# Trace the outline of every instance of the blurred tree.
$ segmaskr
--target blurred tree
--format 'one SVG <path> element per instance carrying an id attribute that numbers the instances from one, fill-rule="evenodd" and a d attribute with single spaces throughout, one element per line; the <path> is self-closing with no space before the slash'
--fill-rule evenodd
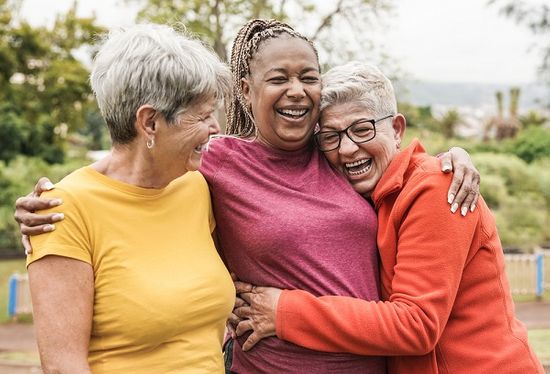
<path id="1" fill-rule="evenodd" d="M 550 118 L 545 117 L 541 112 L 535 110 L 531 110 L 526 114 L 520 117 L 520 121 L 521 121 L 523 127 L 526 128 L 532 126 L 540 127 L 542 126 L 550 120 Z"/>
<path id="2" fill-rule="evenodd" d="M 342 50 L 345 59 L 350 59 L 348 47 L 352 44 L 358 44 L 365 52 L 372 43 L 369 37 L 373 25 L 377 24 L 380 13 L 389 9 L 393 0 L 340 0 L 332 2 L 321 2 L 302 0 L 149 0 L 127 0 L 125 1 L 144 4 L 138 15 L 138 19 L 162 23 L 175 24 L 179 22 L 186 26 L 188 30 L 198 34 L 213 46 L 214 50 L 223 60 L 227 61 L 228 47 L 238 28 L 250 18 L 275 18 L 286 22 L 292 17 L 292 25 L 309 37 L 328 53 L 327 64 L 342 61 L 335 61 L 336 57 L 342 57 Z M 333 38 L 338 35 L 355 39 L 358 43 L 343 43 Z M 305 31 L 300 25 L 309 25 Z M 342 32 L 343 27 L 346 31 Z"/>
<path id="3" fill-rule="evenodd" d="M 442 117 L 442 118 L 437 121 L 440 127 L 440 129 L 444 136 L 448 138 L 451 138 L 455 136 L 457 127 L 462 121 L 462 119 L 457 109 L 449 109 Z"/>
<path id="4" fill-rule="evenodd" d="M 0 115 L 5 121 L 0 122 L 0 132 L 7 135 L 0 137 L 0 149 L 7 150 L 0 153 L 0 159 L 9 160 L 16 153 L 39 156 L 50 162 L 59 162 L 63 160 L 63 136 L 69 131 L 82 127 L 85 121 L 84 113 L 90 110 L 97 110 L 88 82 L 88 70 L 75 56 L 78 50 L 91 44 L 98 33 L 104 32 L 103 28 L 95 25 L 95 18 L 81 18 L 76 15 L 77 2 L 75 2 L 66 14 L 58 15 L 52 27 L 33 27 L 24 20 L 17 18 L 17 8 L 24 0 L 0 0 L 0 102 L 4 104 L 0 109 Z"/>
<path id="5" fill-rule="evenodd" d="M 539 69 L 540 77 L 550 85 L 550 5 L 547 0 L 539 0 L 538 2 L 522 0 L 489 0 L 487 4 L 500 6 L 500 11 L 506 16 L 511 18 L 519 24 L 525 25 L 535 34 L 543 36 L 540 44 L 534 46 L 540 50 L 542 60 Z M 550 98 L 548 98 L 548 104 L 550 107 Z"/>

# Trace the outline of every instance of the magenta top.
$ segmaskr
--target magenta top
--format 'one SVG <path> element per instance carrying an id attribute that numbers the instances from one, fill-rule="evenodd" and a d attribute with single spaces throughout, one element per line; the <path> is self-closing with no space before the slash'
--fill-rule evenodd
<path id="1" fill-rule="evenodd" d="M 341 295 L 379 301 L 379 281 L 376 242 L 377 221 L 374 210 L 367 201 L 357 194 L 343 177 L 330 167 L 324 156 L 312 146 L 302 150 L 290 152 L 276 150 L 262 144 L 229 137 L 213 140 L 203 158 L 201 171 L 210 185 L 222 256 L 229 269 L 241 280 L 258 285 L 305 290 L 315 295 Z M 238 373 L 385 373 L 385 359 L 381 357 L 367 357 L 344 353 L 326 353 L 310 350 L 273 337 L 264 339 L 248 352 L 242 352 L 241 347 L 245 340 L 246 334 L 234 343 L 232 371 Z"/>

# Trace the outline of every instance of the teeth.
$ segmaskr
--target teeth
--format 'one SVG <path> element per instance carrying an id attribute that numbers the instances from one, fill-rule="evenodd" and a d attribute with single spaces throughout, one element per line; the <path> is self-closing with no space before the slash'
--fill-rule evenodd
<path id="1" fill-rule="evenodd" d="M 282 114 L 294 116 L 300 116 L 304 115 L 307 111 L 307 109 L 295 110 L 290 110 L 282 109 L 278 111 Z"/>
<path id="2" fill-rule="evenodd" d="M 368 159 L 364 159 L 362 160 L 356 161 L 352 163 L 347 163 L 344 165 L 348 168 L 358 166 L 368 162 L 370 160 Z"/>
<path id="3" fill-rule="evenodd" d="M 347 173 L 353 176 L 362 174 L 368 172 L 371 168 L 372 164 L 371 159 L 365 159 L 357 161 L 356 161 L 352 163 L 347 163 L 345 164 Z M 365 165 L 362 168 L 361 165 Z"/>
<path id="4" fill-rule="evenodd" d="M 208 143 L 203 143 L 205 144 L 200 144 L 199 146 L 195 147 L 195 151 L 200 152 L 201 152 L 208 147 L 207 146 Z"/>

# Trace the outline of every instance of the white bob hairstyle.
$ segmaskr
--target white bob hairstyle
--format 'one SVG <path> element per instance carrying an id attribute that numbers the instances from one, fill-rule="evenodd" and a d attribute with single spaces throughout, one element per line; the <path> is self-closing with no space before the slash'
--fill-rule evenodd
<path id="1" fill-rule="evenodd" d="M 397 104 L 393 87 L 389 79 L 376 67 L 372 65 L 358 61 L 352 61 L 343 65 L 331 69 L 322 76 L 321 111 L 331 106 L 348 103 L 361 103 L 370 112 L 374 115 L 379 116 L 397 113 Z"/>
<path id="2" fill-rule="evenodd" d="M 135 123 L 137 110 L 141 105 L 149 104 L 161 113 L 169 123 L 174 123 L 176 116 L 193 106 L 215 97 L 219 101 L 231 93 L 231 76 L 229 68 L 210 50 L 200 42 L 165 25 L 142 24 L 111 31 L 104 39 L 94 59 L 90 80 L 102 115 L 108 125 L 113 143 L 125 144 L 132 141 L 136 137 Z"/>

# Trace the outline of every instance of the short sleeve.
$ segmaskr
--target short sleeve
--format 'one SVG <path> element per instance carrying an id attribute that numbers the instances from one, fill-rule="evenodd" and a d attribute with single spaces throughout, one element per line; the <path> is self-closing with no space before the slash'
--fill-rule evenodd
<path id="1" fill-rule="evenodd" d="M 90 239 L 82 209 L 79 208 L 78 201 L 69 193 L 60 188 L 55 189 L 44 193 L 41 196 L 51 198 L 59 198 L 63 200 L 63 204 L 59 206 L 38 212 L 39 213 L 63 213 L 65 217 L 62 221 L 55 223 L 56 228 L 54 231 L 31 237 L 31 243 L 33 251 L 27 258 L 27 266 L 36 261 L 48 255 L 56 255 L 76 259 L 87 263 L 92 264 L 92 252 L 90 243 Z"/>
<path id="2" fill-rule="evenodd" d="M 208 182 L 209 183 L 213 180 L 216 174 L 220 169 L 228 152 L 227 145 L 227 138 L 219 137 L 221 138 L 214 138 L 209 142 L 208 151 L 204 152 L 202 156 L 201 165 L 199 170 Z"/>

